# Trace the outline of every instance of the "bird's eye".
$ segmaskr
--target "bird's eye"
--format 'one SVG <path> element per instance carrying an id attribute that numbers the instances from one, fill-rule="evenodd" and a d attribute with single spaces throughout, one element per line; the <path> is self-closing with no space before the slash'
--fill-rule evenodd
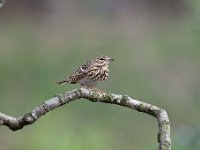
<path id="1" fill-rule="evenodd" d="M 101 58 L 99 59 L 103 61 L 104 59 L 105 58 Z"/>

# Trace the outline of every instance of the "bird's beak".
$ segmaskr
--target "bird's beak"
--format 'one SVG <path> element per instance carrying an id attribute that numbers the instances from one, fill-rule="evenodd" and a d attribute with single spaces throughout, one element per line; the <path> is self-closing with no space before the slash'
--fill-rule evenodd
<path id="1" fill-rule="evenodd" d="M 110 62 L 116 60 L 111 58 L 109 60 Z"/>

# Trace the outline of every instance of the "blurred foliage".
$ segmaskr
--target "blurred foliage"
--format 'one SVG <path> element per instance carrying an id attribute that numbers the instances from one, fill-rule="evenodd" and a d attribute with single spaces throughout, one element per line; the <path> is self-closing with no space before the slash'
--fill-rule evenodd
<path id="1" fill-rule="evenodd" d="M 0 8 L 4 5 L 5 1 L 6 0 L 0 0 Z"/>
<path id="2" fill-rule="evenodd" d="M 0 77 L 1 81 L 0 88 L 0 111 L 14 116 L 20 116 L 45 100 L 50 98 L 57 94 L 76 88 L 79 85 L 56 86 L 56 82 L 68 75 L 77 67 L 89 58 L 103 54 L 117 59 L 110 65 L 110 78 L 105 82 L 99 85 L 99 88 L 115 93 L 126 94 L 132 97 L 158 106 L 167 110 L 171 121 L 172 141 L 172 148 L 179 150 L 189 149 L 196 150 L 200 148 L 199 120 L 200 74 L 200 44 L 199 11 L 200 5 L 199 1 L 186 1 L 185 5 L 188 10 L 181 15 L 172 17 L 174 14 L 166 15 L 155 13 L 147 13 L 146 9 L 137 9 L 133 12 L 120 8 L 112 12 L 106 11 L 102 12 L 97 10 L 105 8 L 109 10 L 102 1 L 95 1 L 95 10 L 93 10 L 94 3 L 87 9 L 87 5 L 82 6 L 78 3 L 60 1 L 48 11 L 44 12 L 39 11 L 26 13 L 22 10 L 6 11 L 12 2 L 6 2 L 5 6 L 1 8 L 0 39 L 1 46 L 0 53 Z M 148 150 L 157 148 L 157 123 L 155 118 L 118 106 L 87 102 L 83 99 L 66 105 L 45 115 L 34 124 L 16 132 L 12 132 L 5 127 L 0 127 L 0 146 L 2 150 L 49 149 L 57 149 L 61 150 L 68 149 L 101 149 L 108 150 L 113 149 L 117 150 L 126 149 Z M 12 4 L 12 8 L 16 5 Z"/>

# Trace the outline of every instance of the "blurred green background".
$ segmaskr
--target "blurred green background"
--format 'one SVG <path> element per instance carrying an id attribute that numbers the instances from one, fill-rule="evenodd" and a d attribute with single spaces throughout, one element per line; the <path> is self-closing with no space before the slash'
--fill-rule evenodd
<path id="1" fill-rule="evenodd" d="M 200 1 L 170 0 L 166 1 L 150 0 L 90 0 L 83 1 L 79 0 L 45 0 L 41 1 L 29 0 L 7 1 L 0 10 L 0 106 L 0 112 L 18 117 L 56 94 L 71 90 L 79 85 L 58 86 L 54 83 L 63 78 L 88 59 L 102 54 L 117 59 L 110 66 L 110 79 L 97 87 L 114 93 L 125 94 L 142 101 L 156 105 L 167 110 L 171 123 L 172 149 L 181 150 L 200 150 L 200 100 Z M 132 150 L 155 150 L 157 146 L 157 133 L 158 129 L 156 119 L 148 115 L 117 106 L 90 102 L 83 99 L 82 100 L 70 103 L 47 114 L 34 124 L 16 132 L 12 132 L 6 127 L 0 127 L 0 150 L 33 150 L 37 149 L 50 150 L 58 149 L 63 150 L 69 149 L 80 150 Z"/>

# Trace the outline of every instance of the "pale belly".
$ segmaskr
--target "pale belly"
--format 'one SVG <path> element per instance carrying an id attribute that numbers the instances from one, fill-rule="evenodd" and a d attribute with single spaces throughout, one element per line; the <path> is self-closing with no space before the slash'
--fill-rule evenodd
<path id="1" fill-rule="evenodd" d="M 84 78 L 81 79 L 81 81 L 80 79 L 78 83 L 82 86 L 88 87 L 92 88 L 90 87 L 95 87 L 97 83 L 95 79 L 90 79 L 86 77 Z"/>

